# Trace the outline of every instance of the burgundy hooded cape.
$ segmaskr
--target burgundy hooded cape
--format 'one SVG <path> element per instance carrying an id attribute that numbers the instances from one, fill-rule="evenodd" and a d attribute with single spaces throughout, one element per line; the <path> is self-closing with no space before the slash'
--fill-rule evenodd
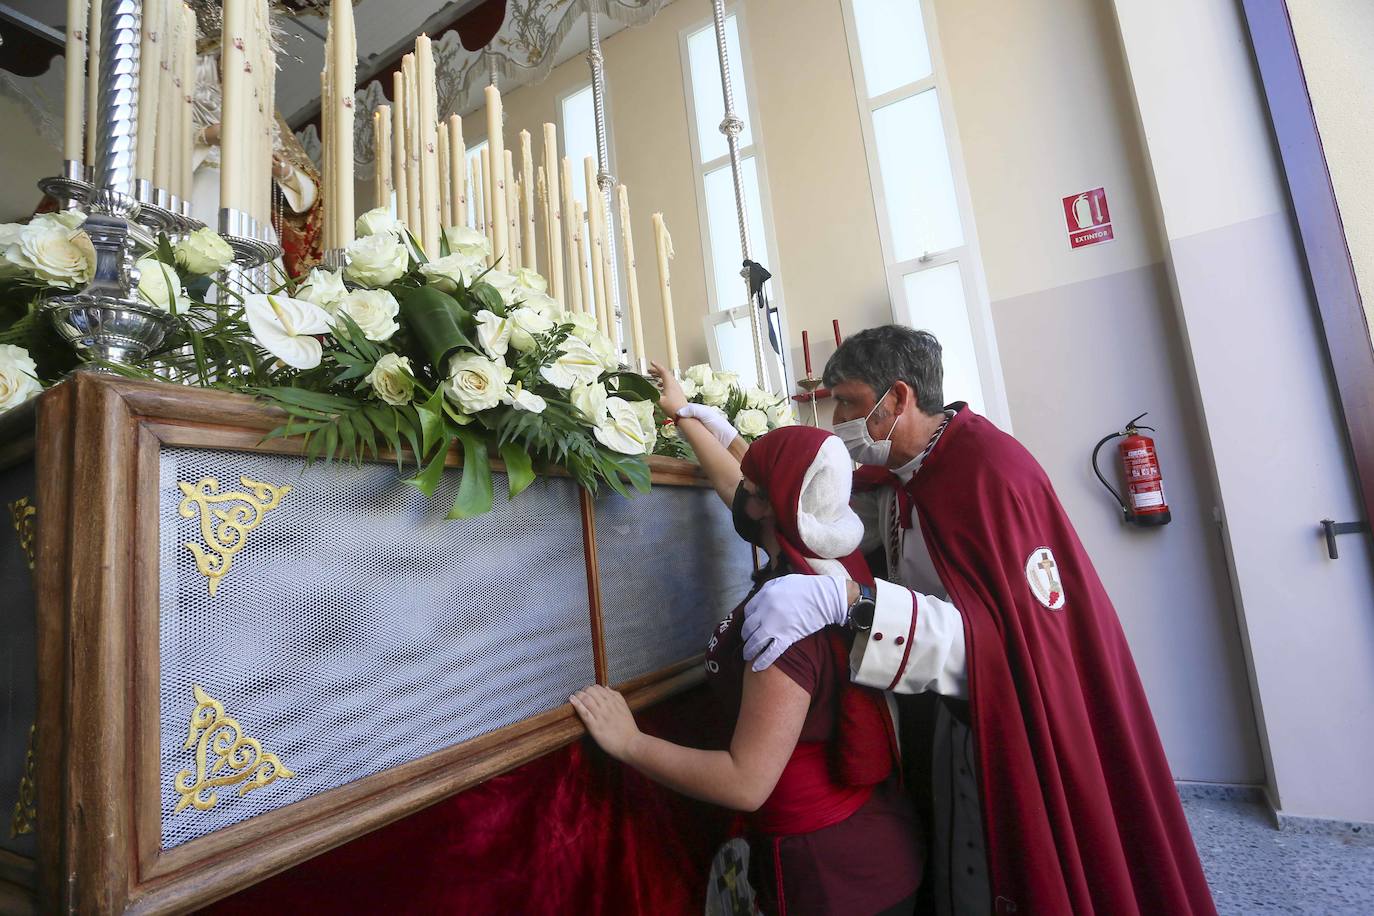
<path id="1" fill-rule="evenodd" d="M 908 487 L 936 570 L 964 620 L 972 720 L 993 896 L 997 914 L 1214 915 L 1215 909 L 1152 716 L 1117 615 L 1044 471 L 1019 442 L 961 404 L 960 408 Z M 1035 596 L 1026 570 L 1030 557 L 1047 547 L 1053 553 L 1064 600 L 1062 608 L 1052 611 Z"/>

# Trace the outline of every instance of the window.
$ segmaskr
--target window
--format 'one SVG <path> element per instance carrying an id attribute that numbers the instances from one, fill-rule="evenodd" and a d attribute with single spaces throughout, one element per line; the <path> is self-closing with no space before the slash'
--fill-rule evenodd
<path id="1" fill-rule="evenodd" d="M 696 165 L 699 212 L 704 215 L 702 227 L 710 308 L 706 321 L 711 358 L 716 367 L 738 373 L 745 384 L 759 384 L 753 345 L 747 288 L 740 275 L 742 256 L 733 178 L 726 139 L 718 128 L 725 115 L 714 27 L 710 21 L 684 33 L 683 56 L 687 95 L 690 106 L 689 126 Z M 746 124 L 739 136 L 742 180 L 753 259 L 772 268 L 777 262 L 768 208 L 762 151 L 756 143 L 753 127 L 756 118 L 747 83 L 737 15 L 732 12 L 725 20 L 726 41 L 736 113 Z M 790 388 L 780 355 L 765 361 L 765 371 L 775 392 Z M 779 309 L 777 333 L 782 341 L 787 339 L 781 325 L 781 293 L 776 279 L 769 282 L 770 303 Z M 767 328 L 763 328 L 765 352 L 768 348 Z"/>
<path id="2" fill-rule="evenodd" d="M 608 247 L 608 253 L 612 269 L 610 273 L 611 287 L 608 293 L 619 328 L 619 339 L 625 343 L 623 319 L 619 312 L 620 294 L 619 262 L 617 252 L 617 215 L 614 205 L 607 209 L 604 200 L 589 202 L 586 185 L 585 160 L 589 156 L 596 162 L 598 155 L 596 138 L 594 98 L 590 82 L 560 99 L 561 134 L 564 154 L 570 161 L 573 190 L 573 197 L 587 207 L 598 204 L 603 207 L 603 214 L 609 208 L 604 242 Z M 592 253 L 588 245 L 586 263 L 590 273 Z M 591 197 L 596 198 L 600 192 L 593 187 Z M 608 158 L 610 153 L 608 132 Z M 628 343 L 621 350 L 627 349 Z"/>
<path id="3" fill-rule="evenodd" d="M 1007 427 L 1007 410 L 969 202 L 939 60 L 929 0 L 843 0 L 853 69 L 895 321 L 934 332 L 944 350 L 945 401 L 963 400 Z"/>

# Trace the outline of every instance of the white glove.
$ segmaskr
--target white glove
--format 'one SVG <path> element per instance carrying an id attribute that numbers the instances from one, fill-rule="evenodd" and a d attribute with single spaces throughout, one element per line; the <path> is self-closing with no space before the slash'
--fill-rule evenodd
<path id="1" fill-rule="evenodd" d="M 688 403 L 677 411 L 677 418 L 694 418 L 700 421 L 711 434 L 727 449 L 739 434 L 721 409 L 701 404 Z"/>
<path id="2" fill-rule="evenodd" d="M 753 670 L 760 671 L 769 667 L 795 642 L 832 624 L 845 625 L 848 617 L 847 596 L 847 578 L 838 576 L 792 574 L 766 582 L 744 608 L 745 618 L 742 628 L 744 659 L 753 662 Z"/>

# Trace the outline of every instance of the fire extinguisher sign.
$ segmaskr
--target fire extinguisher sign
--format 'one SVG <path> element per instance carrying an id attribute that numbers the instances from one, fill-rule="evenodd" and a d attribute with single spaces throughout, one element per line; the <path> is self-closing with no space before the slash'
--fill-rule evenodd
<path id="1" fill-rule="evenodd" d="M 1114 234 L 1104 188 L 1100 187 L 1092 190 L 1064 197 L 1062 201 L 1070 246 L 1075 249 L 1099 244 L 1113 240 Z"/>

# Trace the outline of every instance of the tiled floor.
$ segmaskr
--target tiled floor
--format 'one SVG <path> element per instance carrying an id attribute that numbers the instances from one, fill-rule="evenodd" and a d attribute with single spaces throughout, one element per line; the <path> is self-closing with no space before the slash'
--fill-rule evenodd
<path id="1" fill-rule="evenodd" d="M 1218 910 L 1224 916 L 1271 913 L 1367 916 L 1374 913 L 1374 837 L 1351 832 L 1343 836 L 1274 829 L 1266 808 L 1256 801 L 1208 797 L 1189 797 L 1185 791 L 1184 805 Z"/>

